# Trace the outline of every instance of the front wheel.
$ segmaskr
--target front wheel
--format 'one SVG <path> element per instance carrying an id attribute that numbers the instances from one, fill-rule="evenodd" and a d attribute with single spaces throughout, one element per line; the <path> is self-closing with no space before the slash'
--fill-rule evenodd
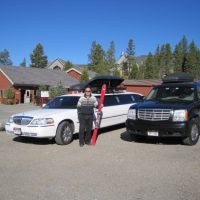
<path id="1" fill-rule="evenodd" d="M 192 119 L 189 125 L 188 133 L 188 137 L 187 137 L 182 140 L 183 142 L 183 144 L 193 146 L 191 145 L 195 145 L 198 141 L 200 132 L 199 124 L 198 126 L 198 120 L 196 119 Z"/>
<path id="2" fill-rule="evenodd" d="M 70 123 L 66 121 L 63 121 L 65 122 L 60 123 L 57 129 L 56 134 L 55 140 L 57 144 L 62 145 L 66 145 L 68 144 L 72 141 L 73 137 L 73 131 L 72 127 Z"/>

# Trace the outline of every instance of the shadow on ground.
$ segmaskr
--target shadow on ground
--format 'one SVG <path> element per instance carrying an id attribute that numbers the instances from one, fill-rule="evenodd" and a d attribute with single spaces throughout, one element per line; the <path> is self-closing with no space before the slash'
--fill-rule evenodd
<path id="1" fill-rule="evenodd" d="M 48 145 L 55 144 L 55 140 L 53 137 L 52 139 L 46 138 L 38 138 L 24 137 L 20 137 L 22 136 L 13 138 L 13 141 L 23 143 L 39 145 Z M 111 127 L 103 128 L 98 131 L 98 135 L 105 134 L 109 132 L 117 129 L 123 128 L 126 126 L 123 124 L 121 125 L 116 125 Z M 77 133 L 73 135 L 73 140 L 78 140 L 79 138 L 79 137 L 78 133 Z"/>
<path id="2" fill-rule="evenodd" d="M 163 138 L 151 137 L 134 137 L 130 136 L 130 134 L 129 133 L 125 131 L 126 132 L 121 133 L 120 137 L 123 141 L 130 142 L 142 143 L 151 144 L 156 144 L 173 145 L 181 145 L 182 143 L 180 138 L 174 137 Z"/>
<path id="3" fill-rule="evenodd" d="M 55 144 L 55 140 L 54 139 L 44 138 L 39 138 L 23 137 L 16 137 L 12 139 L 14 140 L 12 141 L 23 143 L 31 144 L 42 145 L 46 145 Z"/>

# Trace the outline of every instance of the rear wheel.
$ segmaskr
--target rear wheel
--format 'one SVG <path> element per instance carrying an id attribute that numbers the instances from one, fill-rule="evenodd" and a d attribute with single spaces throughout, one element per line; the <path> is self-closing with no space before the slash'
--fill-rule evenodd
<path id="1" fill-rule="evenodd" d="M 66 121 L 63 121 L 65 122 L 60 123 L 57 129 L 56 134 L 55 140 L 57 144 L 62 145 L 66 145 L 68 144 L 72 141 L 73 137 L 73 131 L 72 127 L 70 123 Z"/>
<path id="2" fill-rule="evenodd" d="M 196 119 L 192 119 L 189 125 L 188 133 L 188 137 L 187 137 L 182 140 L 183 142 L 183 144 L 188 145 L 194 145 L 198 142 L 200 131 L 199 125 L 198 124 L 198 120 Z"/>

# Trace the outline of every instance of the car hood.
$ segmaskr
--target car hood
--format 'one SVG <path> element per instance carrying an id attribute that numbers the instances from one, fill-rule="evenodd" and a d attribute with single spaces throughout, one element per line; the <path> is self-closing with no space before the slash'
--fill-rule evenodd
<path id="1" fill-rule="evenodd" d="M 65 114 L 66 113 L 69 117 L 70 113 L 74 113 L 74 109 L 45 109 L 41 108 L 41 109 L 34 110 L 18 113 L 11 116 L 24 116 L 36 118 L 40 118 L 51 117 L 62 114 Z"/>
<path id="2" fill-rule="evenodd" d="M 132 106 L 131 107 L 131 108 L 142 109 L 189 109 L 191 107 L 192 103 L 179 103 L 181 102 L 177 103 L 161 102 L 143 101 L 145 102 L 140 102 Z"/>

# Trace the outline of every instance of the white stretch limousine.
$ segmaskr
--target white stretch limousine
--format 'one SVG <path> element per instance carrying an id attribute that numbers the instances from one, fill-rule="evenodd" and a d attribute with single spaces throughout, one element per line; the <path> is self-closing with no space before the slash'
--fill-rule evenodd
<path id="1" fill-rule="evenodd" d="M 5 128 L 7 133 L 25 137 L 51 138 L 55 138 L 56 144 L 69 144 L 73 138 L 73 134 L 79 132 L 79 124 L 77 112 L 77 103 L 79 99 L 82 94 L 73 94 L 65 95 L 57 97 L 46 104 L 43 108 L 36 110 L 20 113 L 11 116 L 6 124 Z M 115 93 L 109 93 L 105 95 L 104 106 L 102 112 L 101 128 L 115 125 L 125 123 L 129 107 L 135 103 L 141 100 L 142 95 L 137 93 L 121 92 Z M 101 94 L 92 94 L 99 100 Z M 99 111 L 96 108 L 95 112 Z"/>

